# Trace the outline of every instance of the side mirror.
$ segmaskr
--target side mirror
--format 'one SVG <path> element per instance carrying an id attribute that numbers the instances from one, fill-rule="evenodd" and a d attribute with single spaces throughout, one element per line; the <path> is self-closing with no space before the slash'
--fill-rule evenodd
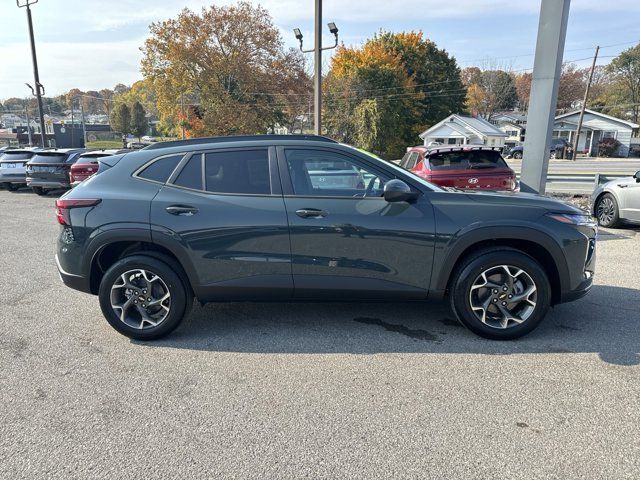
<path id="1" fill-rule="evenodd" d="M 416 200 L 418 196 L 418 193 L 411 190 L 411 189 L 403 180 L 394 179 L 387 182 L 384 187 L 384 198 L 386 201 L 391 203 L 396 202 L 412 202 Z"/>
<path id="2" fill-rule="evenodd" d="M 637 171 L 634 175 L 634 177 L 637 183 L 640 183 L 640 171 Z"/>

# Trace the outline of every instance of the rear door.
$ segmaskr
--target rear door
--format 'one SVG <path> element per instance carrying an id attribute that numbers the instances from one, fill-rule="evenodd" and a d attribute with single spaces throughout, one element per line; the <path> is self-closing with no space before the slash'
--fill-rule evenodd
<path id="1" fill-rule="evenodd" d="M 195 152 L 186 156 L 152 202 L 151 212 L 152 236 L 157 243 L 172 245 L 188 255 L 198 278 L 198 298 L 208 301 L 244 298 L 249 294 L 252 299 L 290 298 L 293 291 L 290 248 L 287 220 L 278 176 L 274 149 L 265 147 L 249 148 Z"/>
<path id="2" fill-rule="evenodd" d="M 382 298 L 426 298 L 429 285 L 434 251 L 434 238 L 435 230 L 433 208 L 424 194 L 415 204 L 386 202 L 382 196 L 384 184 L 395 176 L 382 167 L 355 154 L 319 147 L 278 147 L 278 162 L 283 184 L 284 199 L 290 228 L 295 296 L 301 298 L 327 298 L 354 297 L 377 299 Z M 322 182 L 312 178 L 321 170 L 331 173 L 337 172 L 344 177 L 341 181 Z M 362 184 L 352 184 L 351 173 L 355 169 L 363 180 Z"/>

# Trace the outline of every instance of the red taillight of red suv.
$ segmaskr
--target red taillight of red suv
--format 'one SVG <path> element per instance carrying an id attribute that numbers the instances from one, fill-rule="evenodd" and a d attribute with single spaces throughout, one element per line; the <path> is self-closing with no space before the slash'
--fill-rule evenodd
<path id="1" fill-rule="evenodd" d="M 95 206 L 102 201 L 99 199 L 58 199 L 56 202 L 56 214 L 59 224 L 66 226 L 71 226 L 70 210 L 74 208 L 89 207 Z"/>
<path id="2" fill-rule="evenodd" d="M 90 163 L 77 163 L 71 166 L 70 173 L 69 172 L 70 179 L 70 183 L 80 182 L 85 180 L 96 173 L 98 170 L 98 164 L 94 162 Z"/>

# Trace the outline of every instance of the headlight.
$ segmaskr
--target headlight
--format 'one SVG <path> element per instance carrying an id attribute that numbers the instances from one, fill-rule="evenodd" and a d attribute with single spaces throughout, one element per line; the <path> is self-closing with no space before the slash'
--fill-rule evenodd
<path id="1" fill-rule="evenodd" d="M 597 226 L 596 219 L 590 215 L 576 214 L 562 214 L 550 213 L 546 215 L 562 223 L 577 225 Z"/>

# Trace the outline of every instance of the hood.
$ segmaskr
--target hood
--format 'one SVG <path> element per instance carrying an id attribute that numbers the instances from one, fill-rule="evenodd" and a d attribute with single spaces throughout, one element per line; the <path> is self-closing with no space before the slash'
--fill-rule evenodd
<path id="1" fill-rule="evenodd" d="M 469 191 L 465 192 L 467 197 L 479 203 L 501 205 L 518 206 L 544 209 L 550 212 L 577 214 L 584 214 L 585 211 L 567 202 L 536 194 L 520 192 L 512 192 L 506 191 L 502 192 L 486 191 Z"/>

